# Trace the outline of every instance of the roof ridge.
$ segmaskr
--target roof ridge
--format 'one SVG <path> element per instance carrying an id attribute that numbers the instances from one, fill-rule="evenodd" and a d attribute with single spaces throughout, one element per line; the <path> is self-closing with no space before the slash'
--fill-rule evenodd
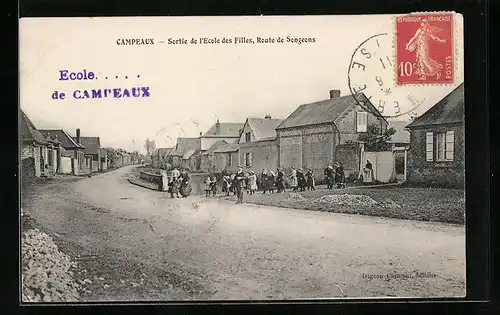
<path id="1" fill-rule="evenodd" d="M 72 136 L 68 134 L 69 133 L 64 130 L 65 129 L 60 129 L 69 139 L 74 145 L 78 147 L 85 148 L 85 147 L 74 140 Z"/>

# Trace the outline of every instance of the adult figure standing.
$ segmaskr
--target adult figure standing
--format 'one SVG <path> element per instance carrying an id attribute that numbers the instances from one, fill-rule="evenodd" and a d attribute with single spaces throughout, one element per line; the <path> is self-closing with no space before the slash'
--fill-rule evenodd
<path id="1" fill-rule="evenodd" d="M 183 198 L 185 198 L 190 195 L 191 189 L 189 181 L 189 177 L 187 173 L 184 171 L 182 171 L 182 172 L 179 178 L 180 178 L 180 192 Z"/>
<path id="2" fill-rule="evenodd" d="M 264 169 L 261 174 L 260 182 L 263 190 L 263 194 L 265 194 L 267 192 L 268 188 L 268 175 L 266 169 Z"/>
<path id="3" fill-rule="evenodd" d="M 243 203 L 243 191 L 245 179 L 245 175 L 243 171 L 242 167 L 238 167 L 238 171 L 235 175 L 234 182 L 234 186 L 236 190 L 237 198 L 238 198 L 236 203 L 239 204 Z"/>
<path id="4" fill-rule="evenodd" d="M 160 170 L 161 179 L 159 187 L 159 190 L 164 192 L 168 190 L 169 188 L 169 182 L 168 178 L 167 173 L 164 169 Z"/>
<path id="5" fill-rule="evenodd" d="M 363 183 L 369 184 L 373 182 L 373 168 L 372 164 L 368 159 L 364 169 L 363 170 Z"/>
<path id="6" fill-rule="evenodd" d="M 303 172 L 301 168 L 299 168 L 296 173 L 297 175 L 298 186 L 300 189 L 300 191 L 305 191 L 306 187 L 306 180 Z"/>
<path id="7" fill-rule="evenodd" d="M 285 191 L 284 178 L 284 174 L 282 170 L 283 169 L 278 168 L 277 170 L 276 183 L 277 192 L 280 193 L 284 191 Z"/>
<path id="8" fill-rule="evenodd" d="M 296 192 L 298 187 L 297 174 L 297 172 L 294 167 L 291 167 L 291 172 L 289 176 L 290 182 L 290 184 L 293 190 L 293 192 Z"/>
<path id="9" fill-rule="evenodd" d="M 337 184 L 337 188 L 345 188 L 345 175 L 342 162 L 336 162 L 335 177 L 335 181 Z"/>
<path id="10" fill-rule="evenodd" d="M 270 170 L 268 175 L 267 186 L 267 187 L 270 192 L 270 193 L 274 193 L 274 189 L 276 174 L 271 170 Z"/>
<path id="11" fill-rule="evenodd" d="M 313 171 L 311 167 L 310 166 L 306 174 L 307 190 L 315 190 L 315 183 Z"/>
<path id="12" fill-rule="evenodd" d="M 324 176 L 327 187 L 327 189 L 332 189 L 333 187 L 333 177 L 334 175 L 333 168 L 330 164 L 325 168 L 324 172 Z"/>
<path id="13" fill-rule="evenodd" d="M 258 189 L 257 184 L 257 179 L 255 173 L 256 172 L 250 171 L 249 181 L 249 185 L 250 195 L 253 195 L 256 191 Z"/>

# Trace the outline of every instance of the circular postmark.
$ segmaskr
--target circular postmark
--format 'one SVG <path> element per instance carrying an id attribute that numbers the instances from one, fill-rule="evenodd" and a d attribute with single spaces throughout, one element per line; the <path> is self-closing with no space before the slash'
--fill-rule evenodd
<path id="1" fill-rule="evenodd" d="M 387 118 L 394 118 L 406 115 L 414 115 L 416 108 L 424 101 L 411 95 L 407 88 L 395 85 L 395 75 L 394 56 L 392 50 L 392 37 L 386 33 L 382 33 L 371 36 L 360 44 L 355 50 L 351 58 L 348 71 L 348 84 L 350 92 L 362 108 L 375 115 Z"/>

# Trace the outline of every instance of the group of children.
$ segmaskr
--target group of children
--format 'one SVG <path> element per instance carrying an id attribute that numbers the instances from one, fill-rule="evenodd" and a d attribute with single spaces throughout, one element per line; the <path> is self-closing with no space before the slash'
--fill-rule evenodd
<path id="1" fill-rule="evenodd" d="M 222 192 L 227 196 L 229 196 L 231 192 L 236 195 L 237 192 L 236 189 L 239 184 L 236 180 L 236 173 L 231 175 L 224 175 L 221 180 L 222 184 Z M 254 171 L 250 171 L 245 174 L 244 185 L 242 185 L 246 188 L 247 194 L 252 195 L 258 190 L 257 177 Z M 215 176 L 208 176 L 204 182 L 204 190 L 207 197 L 213 196 L 214 198 L 217 194 L 218 190 L 218 182 L 219 182 Z"/>

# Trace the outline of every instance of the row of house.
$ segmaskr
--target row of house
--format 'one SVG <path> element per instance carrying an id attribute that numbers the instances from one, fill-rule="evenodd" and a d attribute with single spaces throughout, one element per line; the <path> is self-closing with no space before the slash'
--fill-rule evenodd
<path id="1" fill-rule="evenodd" d="M 111 153 L 115 154 L 115 150 L 101 148 L 100 137 L 82 137 L 80 129 L 76 129 L 76 135 L 72 136 L 67 131 L 60 129 L 37 129 L 32 122 L 24 112 L 20 109 L 19 118 L 19 130 L 21 149 L 21 161 L 23 168 L 23 172 L 29 172 L 25 176 L 46 177 L 56 174 L 63 174 L 82 175 L 106 170 L 110 167 L 114 167 L 138 163 L 138 159 L 132 160 L 130 154 L 124 151 L 118 153 L 120 157 L 115 163 L 109 155 Z"/>
<path id="2" fill-rule="evenodd" d="M 358 141 L 359 135 L 367 132 L 368 126 L 372 126 L 381 134 L 391 127 L 396 128 L 396 134 L 391 137 L 394 150 L 398 149 L 408 150 L 408 165 L 404 167 L 408 181 L 427 182 L 451 181 L 454 186 L 463 183 L 463 140 L 463 83 L 420 117 L 411 123 L 396 121 L 389 121 L 383 117 L 363 93 L 341 96 L 339 90 L 331 90 L 328 99 L 301 105 L 285 119 L 275 119 L 268 115 L 263 118 L 247 118 L 244 123 L 222 123 L 218 120 L 208 131 L 198 137 L 188 138 L 178 138 L 174 148 L 159 148 L 152 154 L 153 167 L 162 167 L 162 163 L 166 163 L 170 166 L 196 171 L 208 172 L 235 171 L 239 165 L 254 170 L 296 167 L 311 167 L 316 174 L 321 174 L 326 165 L 338 160 L 343 162 L 346 173 L 356 175 L 362 167 L 361 153 L 364 145 Z"/>

